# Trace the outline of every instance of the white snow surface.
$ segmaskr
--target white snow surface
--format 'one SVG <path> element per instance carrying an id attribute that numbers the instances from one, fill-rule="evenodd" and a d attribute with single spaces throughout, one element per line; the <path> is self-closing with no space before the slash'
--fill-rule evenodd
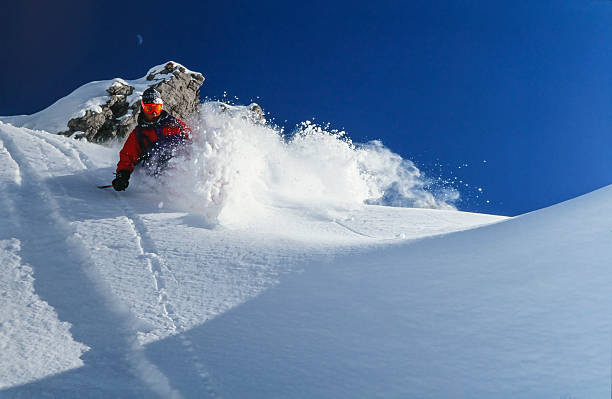
<path id="1" fill-rule="evenodd" d="M 203 120 L 191 122 L 195 129 L 193 150 L 173 159 L 173 167 L 159 182 L 135 172 L 125 193 L 99 189 L 96 184 L 109 184 L 119 150 L 0 122 L 0 398 L 60 397 L 201 398 L 591 398 L 610 397 L 611 343 L 612 186 L 561 204 L 515 218 L 460 212 L 425 191 L 418 170 L 377 143 L 359 146 L 309 124 L 292 139 L 282 140 L 275 129 L 249 121 L 247 117 L 219 112 L 212 103 L 204 106 Z M 422 209 L 371 205 L 392 181 L 405 201 Z"/>

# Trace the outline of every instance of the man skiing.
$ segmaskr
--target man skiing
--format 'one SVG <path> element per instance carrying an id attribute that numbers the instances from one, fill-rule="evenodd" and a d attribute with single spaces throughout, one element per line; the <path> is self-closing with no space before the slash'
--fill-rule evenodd
<path id="1" fill-rule="evenodd" d="M 143 165 L 148 174 L 156 176 L 161 172 L 178 149 L 184 148 L 191 140 L 191 131 L 186 124 L 163 109 L 163 103 L 160 93 L 153 88 L 148 88 L 143 92 L 141 100 L 141 112 L 138 118 L 138 126 L 131 132 L 120 153 L 120 159 L 117 165 L 116 177 L 112 182 L 112 187 L 119 192 L 128 188 L 130 176 L 137 164 Z"/>

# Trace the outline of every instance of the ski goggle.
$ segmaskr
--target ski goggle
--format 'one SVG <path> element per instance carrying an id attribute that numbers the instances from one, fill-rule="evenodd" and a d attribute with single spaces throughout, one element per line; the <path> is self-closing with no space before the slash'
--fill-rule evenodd
<path id="1" fill-rule="evenodd" d="M 141 103 L 143 111 L 148 114 L 155 113 L 161 113 L 163 105 L 161 104 L 147 104 Z"/>

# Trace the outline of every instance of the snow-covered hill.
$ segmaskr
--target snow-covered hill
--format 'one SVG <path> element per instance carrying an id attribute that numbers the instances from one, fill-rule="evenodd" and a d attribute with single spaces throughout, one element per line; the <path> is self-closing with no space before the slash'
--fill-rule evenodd
<path id="1" fill-rule="evenodd" d="M 201 121 L 191 121 L 197 132 L 193 151 L 187 158 L 177 159 L 173 170 L 159 183 L 136 173 L 125 193 L 95 188 L 111 179 L 119 150 L 0 123 L 0 397 L 86 397 L 283 398 L 462 397 L 467 398 L 602 397 L 610 394 L 611 279 L 612 187 L 556 206 L 515 218 L 459 212 L 426 190 L 418 170 L 377 143 L 360 147 L 310 125 L 290 140 L 282 140 L 273 128 L 253 123 L 238 112 L 226 113 L 209 104 Z M 406 204 L 447 209 L 395 208 L 371 204 L 391 185 Z"/>

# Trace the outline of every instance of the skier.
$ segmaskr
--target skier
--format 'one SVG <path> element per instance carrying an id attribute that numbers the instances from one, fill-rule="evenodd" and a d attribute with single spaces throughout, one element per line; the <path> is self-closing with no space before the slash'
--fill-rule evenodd
<path id="1" fill-rule="evenodd" d="M 152 88 L 148 88 L 143 93 L 141 99 L 141 112 L 138 118 L 138 126 L 131 132 L 120 153 L 120 159 L 117 165 L 116 177 L 112 182 L 112 187 L 119 192 L 128 188 L 130 176 L 135 166 L 139 164 L 143 166 L 148 174 L 155 176 L 162 172 L 176 151 L 186 146 L 191 140 L 191 130 L 184 122 L 163 110 L 163 101 L 159 92 Z"/>

